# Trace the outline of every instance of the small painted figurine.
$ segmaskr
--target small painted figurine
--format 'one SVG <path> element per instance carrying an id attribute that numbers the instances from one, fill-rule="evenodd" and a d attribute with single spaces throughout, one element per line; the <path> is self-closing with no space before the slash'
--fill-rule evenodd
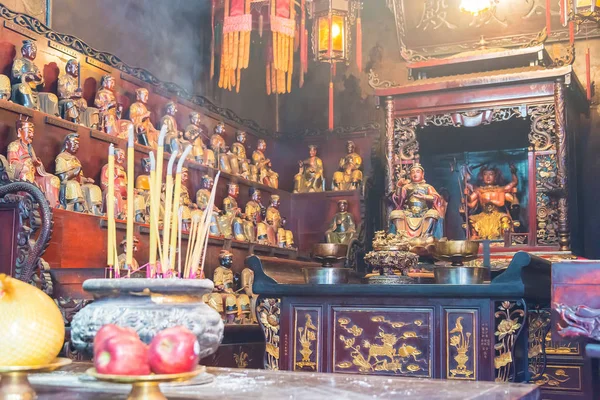
<path id="1" fill-rule="evenodd" d="M 251 302 L 249 296 L 245 294 L 239 294 L 237 297 L 238 319 L 241 324 L 248 324 L 252 323 L 251 314 Z"/>
<path id="2" fill-rule="evenodd" d="M 66 63 L 65 70 L 65 74 L 58 78 L 58 86 L 57 90 L 59 101 L 59 107 L 61 118 L 80 125 L 88 107 L 86 101 L 82 96 L 82 90 L 79 84 L 79 64 L 76 59 L 71 59 Z"/>
<path id="3" fill-rule="evenodd" d="M 253 152 L 252 159 L 253 163 L 256 167 L 258 172 L 258 178 L 259 182 L 274 188 L 278 188 L 278 179 L 279 175 L 271 169 L 272 165 L 270 159 L 267 159 L 265 155 L 266 147 L 266 142 L 262 139 L 260 139 L 257 144 L 257 149 Z"/>
<path id="4" fill-rule="evenodd" d="M 266 214 L 265 220 L 267 225 L 267 234 L 268 244 L 272 246 L 278 246 L 277 236 L 279 231 L 282 227 L 281 220 L 282 218 L 279 211 L 280 201 L 280 196 L 275 194 L 271 195 L 270 204 L 267 209 Z"/>
<path id="5" fill-rule="evenodd" d="M 124 167 L 125 159 L 125 152 L 121 149 L 115 147 L 115 154 L 114 177 L 108 177 L 108 163 L 104 165 L 101 171 L 101 185 L 103 192 L 103 199 L 106 199 L 106 195 L 108 190 L 108 183 L 109 179 L 114 179 L 114 197 L 115 217 L 119 219 L 125 219 L 126 215 L 127 185 L 127 175 Z M 104 209 L 106 212 L 108 205 L 105 200 Z"/>
<path id="6" fill-rule="evenodd" d="M 192 145 L 192 152 L 187 157 L 197 162 L 214 168 L 215 163 L 214 154 L 205 144 L 202 137 L 206 135 L 203 125 L 201 125 L 201 118 L 199 112 L 190 112 L 190 123 L 186 128 L 182 138 Z"/>
<path id="7" fill-rule="evenodd" d="M 294 193 L 299 193 L 320 192 L 324 191 L 323 166 L 323 162 L 317 155 L 317 146 L 313 145 L 309 145 L 309 158 L 299 162 L 300 171 L 294 176 Z"/>
<path id="8" fill-rule="evenodd" d="M 38 67 L 34 62 L 37 55 L 37 46 L 34 41 L 29 39 L 23 41 L 21 52 L 21 57 L 15 59 L 12 68 L 12 100 L 16 103 L 35 110 L 40 110 L 48 114 L 55 116 L 59 116 L 58 103 L 58 98 L 55 94 L 49 93 L 39 93 L 43 88 L 45 82 L 42 73 Z"/>
<path id="9" fill-rule="evenodd" d="M 83 175 L 82 165 L 80 160 L 75 156 L 79 149 L 79 133 L 70 133 L 65 138 L 61 152 L 57 156 L 55 160 L 55 173 L 61 181 L 59 196 L 61 207 L 68 210 L 79 212 L 90 212 L 96 215 L 102 215 L 102 193 L 100 188 L 94 184 L 94 180 Z"/>
<path id="10" fill-rule="evenodd" d="M 225 320 L 224 313 L 223 298 L 220 293 L 211 293 L 205 294 L 202 298 L 204 303 L 208 305 L 208 306 L 216 311 L 220 314 L 222 319 Z"/>
<path id="11" fill-rule="evenodd" d="M 237 299 L 235 294 L 224 294 L 225 302 L 225 306 L 226 324 L 234 324 L 239 323 L 237 318 L 238 312 Z"/>
<path id="12" fill-rule="evenodd" d="M 218 218 L 219 227 L 222 234 L 226 239 L 234 238 L 235 240 L 242 241 L 247 241 L 244 232 L 244 224 L 250 224 L 253 230 L 253 226 L 252 222 L 242 219 L 243 214 L 242 214 L 237 202 L 237 199 L 239 195 L 239 186 L 234 183 L 228 183 L 228 196 L 223 201 L 223 209 L 222 214 Z"/>
<path id="13" fill-rule="evenodd" d="M 203 211 L 207 208 L 209 201 L 214 182 L 213 178 L 207 175 L 204 175 L 201 182 L 201 189 L 198 190 L 196 194 L 196 203 L 199 209 Z M 218 217 L 220 210 L 215 206 L 213 206 L 213 214 L 211 218 L 210 229 L 210 235 L 217 236 L 223 236 L 219 229 L 218 221 Z"/>
<path id="14" fill-rule="evenodd" d="M 245 294 L 250 297 L 251 315 L 251 322 L 257 323 L 256 316 L 256 303 L 258 295 L 254 294 L 252 288 L 254 280 L 254 272 L 248 268 L 243 268 L 241 275 L 241 282 L 242 288 Z"/>
<path id="15" fill-rule="evenodd" d="M 287 248 L 291 249 L 295 248 L 294 245 L 294 239 L 293 234 L 291 230 L 286 230 L 285 228 L 287 221 L 286 217 L 281 217 L 281 226 L 278 231 L 277 236 L 278 246 L 282 248 Z"/>
<path id="16" fill-rule="evenodd" d="M 232 145 L 232 150 L 233 156 L 231 159 L 232 173 L 236 175 L 241 176 L 243 171 L 248 170 L 248 165 L 250 162 L 247 157 L 245 144 L 247 135 L 245 131 L 239 130 L 236 134 L 236 141 Z"/>
<path id="17" fill-rule="evenodd" d="M 165 114 L 161 120 L 161 128 L 166 125 L 167 131 L 165 142 L 165 150 L 171 153 L 176 149 L 180 152 L 184 151 L 181 141 L 182 141 L 183 134 L 178 130 L 178 126 L 177 122 L 175 118 L 177 111 L 176 102 L 171 101 L 166 104 L 165 109 Z"/>
<path id="18" fill-rule="evenodd" d="M 234 293 L 233 286 L 233 273 L 231 269 L 233 261 L 233 254 L 226 250 L 221 250 L 218 257 L 219 261 L 219 266 L 215 270 L 213 274 L 214 291 L 222 293 Z"/>
<path id="19" fill-rule="evenodd" d="M 347 190 L 355 190 L 360 188 L 363 179 L 363 175 L 361 170 L 362 164 L 362 158 L 355 150 L 355 145 L 353 141 L 347 141 L 347 155 L 341 158 L 339 164 L 339 170 L 334 173 L 332 181 L 332 190 L 336 191 Z"/>
<path id="20" fill-rule="evenodd" d="M 43 192 L 51 207 L 55 208 L 59 206 L 59 198 L 60 182 L 59 178 L 46 172 L 42 163 L 37 157 L 33 148 L 32 143 L 35 128 L 32 121 L 24 120 L 19 118 L 16 122 L 16 127 L 18 139 L 10 143 L 7 150 L 8 172 L 10 178 L 16 180 L 27 181 L 31 183 L 35 183 Z"/>
<path id="21" fill-rule="evenodd" d="M 141 161 L 142 168 L 144 173 L 137 176 L 135 183 L 135 222 L 142 223 L 150 222 L 148 220 L 150 204 L 150 170 L 151 166 L 150 162 L 150 158 L 143 158 Z"/>
<path id="22" fill-rule="evenodd" d="M 221 171 L 228 173 L 232 173 L 232 169 L 231 160 L 234 159 L 237 163 L 237 158 L 231 153 L 226 145 L 225 140 L 223 136 L 225 133 L 225 126 L 223 122 L 219 122 L 216 126 L 214 130 L 214 134 L 211 136 L 210 141 L 211 148 L 214 153 L 215 159 L 218 160 L 218 166 Z"/>
<path id="23" fill-rule="evenodd" d="M 482 167 L 478 176 L 478 184 L 474 185 L 467 183 L 465 187 L 469 210 L 469 223 L 472 239 L 483 239 L 496 240 L 503 239 L 506 231 L 514 232 L 514 227 L 518 225 L 518 221 L 513 221 L 511 214 L 518 215 L 517 207 L 519 203 L 516 194 L 519 181 L 518 179 L 516 166 L 511 164 L 510 167 L 512 179 L 507 185 L 499 169 L 487 166 Z"/>
<path id="24" fill-rule="evenodd" d="M 132 260 L 132 265 L 130 266 L 126 265 L 127 257 L 126 253 L 127 249 L 127 240 L 123 239 L 120 243 L 123 253 L 119 254 L 118 259 L 119 268 L 122 270 L 132 269 L 131 270 L 139 270 L 139 264 L 135 257 Z M 135 236 L 133 236 L 133 251 L 134 255 L 138 251 L 139 239 Z"/>
<path id="25" fill-rule="evenodd" d="M 8 76 L 0 74 L 0 100 L 6 100 L 6 101 L 10 100 L 11 94 L 11 86 L 10 79 Z"/>
<path id="26" fill-rule="evenodd" d="M 193 210 L 197 210 L 199 208 L 191 199 L 187 185 L 189 178 L 189 172 L 187 167 L 182 167 L 181 177 L 182 179 L 181 184 L 180 205 L 182 208 L 182 231 L 189 231 L 191 224 L 192 214 Z"/>
<path id="27" fill-rule="evenodd" d="M 264 206 L 261 202 L 261 191 L 252 187 L 249 190 L 251 200 L 246 203 L 245 210 L 245 214 L 248 221 L 252 222 L 252 225 L 248 224 L 244 224 L 244 230 L 247 240 L 251 242 L 256 242 L 260 244 L 268 244 L 267 229 L 267 224 L 263 220 L 266 214 L 266 210 Z"/>
<path id="28" fill-rule="evenodd" d="M 332 220 L 330 227 L 326 232 L 326 242 L 331 243 L 344 244 L 349 245 L 357 236 L 355 221 L 352 215 L 347 211 L 348 207 L 348 202 L 345 200 L 339 200 L 337 204 L 338 208 L 338 211 Z"/>
<path id="29" fill-rule="evenodd" d="M 141 144 L 154 148 L 156 148 L 158 144 L 158 140 L 159 132 L 154 127 L 150 119 L 151 113 L 147 108 L 147 104 L 149 97 L 149 91 L 144 88 L 139 88 L 135 91 L 136 97 L 136 101 L 130 106 L 129 115 L 131 121 L 134 125 L 137 137 L 137 141 Z"/>
<path id="30" fill-rule="evenodd" d="M 444 216 L 441 212 L 444 208 L 445 201 L 432 186 L 426 183 L 423 166 L 415 162 L 409 170 L 410 182 L 403 184 L 392 198 L 397 208 L 390 213 L 390 229 L 391 233 L 405 232 L 410 239 L 412 247 L 426 247 L 432 244 L 435 239 L 443 237 L 443 229 L 442 225 Z"/>
<path id="31" fill-rule="evenodd" d="M 102 76 L 100 83 L 101 87 L 96 94 L 95 99 L 95 105 L 99 111 L 101 127 L 104 132 L 112 136 L 120 137 L 120 134 L 117 122 L 116 110 L 117 104 L 116 98 L 113 91 L 115 86 L 115 80 L 113 76 L 109 74 Z"/>

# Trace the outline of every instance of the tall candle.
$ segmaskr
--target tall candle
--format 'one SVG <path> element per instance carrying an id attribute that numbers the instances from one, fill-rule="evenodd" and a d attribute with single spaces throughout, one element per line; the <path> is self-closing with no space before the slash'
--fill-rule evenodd
<path id="1" fill-rule="evenodd" d="M 591 80 L 590 59 L 590 50 L 588 47 L 586 50 L 586 92 L 588 101 L 591 101 L 592 97 L 591 86 Z"/>
<path id="2" fill-rule="evenodd" d="M 171 155 L 168 164 L 167 171 L 165 195 L 165 208 L 163 222 L 162 254 L 161 265 L 163 274 L 167 272 L 169 268 L 169 249 L 170 239 L 171 217 L 171 211 L 173 196 L 173 175 L 172 177 L 174 163 L 178 153 L 176 149 Z"/>
<path id="3" fill-rule="evenodd" d="M 115 239 L 113 236 L 113 231 L 112 226 L 114 223 L 114 209 L 115 205 L 114 198 L 114 145 L 110 143 L 108 155 L 108 169 L 107 171 L 108 187 L 105 200 L 106 203 L 108 236 L 107 241 L 107 266 L 114 266 L 115 261 L 114 256 L 114 245 Z"/>
<path id="4" fill-rule="evenodd" d="M 569 23 L 569 33 L 570 45 L 573 45 L 575 41 L 575 33 L 574 22 L 572 21 L 570 22 Z"/>
<path id="5" fill-rule="evenodd" d="M 157 236 L 155 226 L 159 220 L 155 217 L 156 201 L 155 196 L 156 186 L 155 182 L 156 168 L 156 161 L 152 150 L 149 154 L 150 158 L 150 193 L 149 197 L 150 201 L 150 228 L 149 241 L 150 239 L 149 248 L 149 266 L 152 278 L 156 269 Z"/>
<path id="6" fill-rule="evenodd" d="M 126 268 L 131 268 L 133 264 L 133 240 L 134 218 L 134 165 L 135 161 L 134 144 L 134 130 L 130 125 L 128 135 L 128 139 L 127 170 L 127 207 L 126 254 Z"/>

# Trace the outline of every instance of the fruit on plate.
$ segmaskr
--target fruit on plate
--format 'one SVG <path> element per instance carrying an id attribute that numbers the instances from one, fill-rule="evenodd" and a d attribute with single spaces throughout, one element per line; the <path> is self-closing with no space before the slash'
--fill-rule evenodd
<path id="1" fill-rule="evenodd" d="M 200 348 L 198 341 L 194 333 L 182 326 L 179 326 L 163 330 L 154 337 L 150 344 L 148 352 L 148 359 L 152 372 L 159 374 L 174 374 L 192 371 L 198 365 Z"/>
<path id="2" fill-rule="evenodd" d="M 97 372 L 101 374 L 118 375 L 147 375 L 151 372 L 148 363 L 148 347 L 139 338 L 130 334 L 112 336 L 99 343 L 97 347 L 95 345 L 94 364 Z"/>
<path id="3" fill-rule="evenodd" d="M 115 336 L 131 336 L 140 339 L 136 331 L 130 328 L 121 327 L 117 325 L 111 324 L 106 324 L 99 329 L 94 338 L 93 348 L 94 352 L 94 356 L 96 356 L 99 347 L 102 343 L 111 338 Z"/>
<path id="4" fill-rule="evenodd" d="M 0 366 L 36 366 L 49 364 L 56 358 L 63 346 L 65 335 L 64 322 L 59 308 L 49 296 L 34 286 L 4 274 L 0 274 L 0 341 L 1 345 L 0 358 Z"/>

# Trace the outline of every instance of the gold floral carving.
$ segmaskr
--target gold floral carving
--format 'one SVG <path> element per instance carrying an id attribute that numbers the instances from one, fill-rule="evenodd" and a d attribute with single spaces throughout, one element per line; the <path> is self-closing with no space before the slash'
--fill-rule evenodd
<path id="1" fill-rule="evenodd" d="M 553 341 L 551 332 L 550 331 L 546 334 L 545 343 L 546 341 L 545 348 L 546 354 L 560 355 L 563 354 L 580 355 L 580 350 L 579 343 L 575 342 L 557 341 Z"/>
<path id="2" fill-rule="evenodd" d="M 266 351 L 264 363 L 265 369 L 272 370 L 279 370 L 280 347 L 279 349 L 280 339 L 279 335 L 280 329 L 280 308 L 281 300 L 272 298 L 270 299 L 260 299 L 257 309 L 257 313 L 259 316 L 259 322 L 264 332 L 266 343 Z"/>
<path id="3" fill-rule="evenodd" d="M 346 326 L 350 323 L 350 319 L 346 318 L 339 318 L 338 321 L 339 324 L 342 328 L 355 337 L 362 335 L 363 331 L 363 329 L 358 327 L 359 326 L 353 325 L 350 329 Z"/>
<path id="4" fill-rule="evenodd" d="M 564 383 L 565 383 L 571 379 L 564 369 L 557 369 L 553 374 L 547 373 L 543 373 L 540 378 L 532 382 L 538 386 L 543 386 L 560 387 Z"/>
<path id="5" fill-rule="evenodd" d="M 298 327 L 299 340 L 301 347 L 300 353 L 302 356 L 302 360 L 296 363 L 296 367 L 303 369 L 308 367 L 313 370 L 316 370 L 317 364 L 313 361 L 311 357 L 313 353 L 312 346 L 313 342 L 316 342 L 318 332 L 317 328 L 313 323 L 310 314 L 305 314 L 306 319 L 304 327 Z"/>
<path id="6" fill-rule="evenodd" d="M 513 361 L 513 353 L 517 337 L 521 331 L 525 314 L 525 310 L 518 308 L 522 302 L 515 302 L 505 301 L 498 307 L 498 311 L 495 314 L 496 319 L 499 320 L 495 334 L 497 341 L 494 348 L 497 353 L 494 359 L 494 364 L 496 371 L 496 382 L 507 382 L 514 378 L 511 375 Z"/>
<path id="7" fill-rule="evenodd" d="M 238 368 L 247 368 L 249 359 L 248 358 L 248 354 L 241 350 L 239 354 L 235 353 L 234 354 L 234 360 Z"/>
<path id="8" fill-rule="evenodd" d="M 450 370 L 450 374 L 453 378 L 458 375 L 469 377 L 474 374 L 474 371 L 467 368 L 466 364 L 469 360 L 468 354 L 471 344 L 471 332 L 465 332 L 461 322 L 465 319 L 461 316 L 456 319 L 455 326 L 449 333 L 454 335 L 450 337 L 450 346 L 456 348 L 457 354 L 453 357 L 457 364 L 456 368 Z"/>

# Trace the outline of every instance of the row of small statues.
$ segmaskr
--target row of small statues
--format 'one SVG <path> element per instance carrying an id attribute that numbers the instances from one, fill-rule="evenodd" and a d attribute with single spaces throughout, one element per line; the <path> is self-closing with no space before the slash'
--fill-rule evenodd
<path id="1" fill-rule="evenodd" d="M 44 80 L 40 70 L 34 62 L 37 55 L 37 46 L 33 40 L 25 40 L 21 49 L 21 57 L 14 60 L 10 81 L 6 76 L 0 75 L 0 99 L 12 100 L 18 104 L 56 116 L 72 122 L 103 131 L 109 135 L 122 138 L 127 138 L 129 127 L 133 127 L 136 134 L 136 141 L 140 144 L 156 148 L 158 144 L 159 131 L 154 127 L 150 119 L 151 113 L 147 107 L 149 92 L 143 87 L 136 90 L 136 101 L 130 106 L 129 114 L 130 121 L 122 118 L 123 108 L 117 101 L 114 91 L 115 87 L 115 78 L 108 74 L 102 77 L 94 102 L 95 107 L 88 107 L 86 100 L 82 96 L 79 74 L 79 63 L 73 58 L 66 63 L 65 74 L 58 78 L 58 98 L 54 93 L 40 92 L 44 84 Z M 276 188 L 278 187 L 278 174 L 272 170 L 271 162 L 265 155 L 266 143 L 260 139 L 250 161 L 246 156 L 246 133 L 242 131 L 237 132 L 235 143 L 229 148 L 224 140 L 225 126 L 222 122 L 217 124 L 212 135 L 208 135 L 198 112 L 190 112 L 190 123 L 184 131 L 180 131 L 176 120 L 177 108 L 176 103 L 171 101 L 165 107 L 165 115 L 161 118 L 160 125 L 167 127 L 167 135 L 165 141 L 165 150 L 171 152 L 176 149 L 180 151 L 190 143 L 193 147 L 189 159 L 210 167 Z"/>
<path id="2" fill-rule="evenodd" d="M 42 163 L 36 155 L 32 145 L 35 127 L 31 120 L 18 119 L 16 125 L 18 139 L 8 144 L 7 159 L 0 155 L 0 160 L 4 165 L 10 179 L 30 182 L 36 184 L 44 193 L 51 207 L 92 214 L 102 216 L 107 206 L 104 201 L 109 182 L 108 163 L 103 167 L 101 173 L 100 187 L 90 178 L 84 175 L 81 162 L 76 155 L 79 149 L 79 133 L 68 134 L 65 138 L 62 148 L 55 161 L 56 167 L 55 175 L 46 172 Z M 291 248 L 295 245 L 292 232 L 284 229 L 286 220 L 279 212 L 280 200 L 278 195 L 272 195 L 270 205 L 266 208 L 262 203 L 260 189 L 250 188 L 251 200 L 246 203 L 244 214 L 238 206 L 239 186 L 234 183 L 228 183 L 228 195 L 223 202 L 223 210 L 214 207 L 210 230 L 211 235 L 280 247 Z M 185 166 L 182 171 L 182 185 L 181 196 L 183 229 L 187 231 L 191 222 L 193 212 L 202 212 L 207 207 L 214 182 L 212 178 L 206 175 L 202 179 L 201 189 L 197 191 L 195 202 L 191 199 L 187 186 L 188 172 Z M 125 152 L 121 149 L 115 149 L 114 190 L 115 206 L 115 216 L 120 219 L 124 219 L 126 215 L 127 197 L 127 174 L 125 168 Z M 142 163 L 145 174 L 138 176 L 136 180 L 135 214 L 136 222 L 147 223 L 149 216 L 150 166 L 149 159 L 143 159 Z M 163 191 L 161 200 L 163 205 L 165 200 Z"/>
<path id="3" fill-rule="evenodd" d="M 362 164 L 362 158 L 356 151 L 356 147 L 354 141 L 347 141 L 347 154 L 339 160 L 339 170 L 333 173 L 331 186 L 331 190 L 335 191 L 356 190 L 360 190 L 363 179 L 363 175 L 361 170 Z M 317 146 L 309 145 L 309 157 L 303 161 L 299 161 L 299 171 L 294 178 L 294 193 L 304 193 L 321 192 L 325 191 L 326 186 L 323 162 L 317 155 Z"/>

